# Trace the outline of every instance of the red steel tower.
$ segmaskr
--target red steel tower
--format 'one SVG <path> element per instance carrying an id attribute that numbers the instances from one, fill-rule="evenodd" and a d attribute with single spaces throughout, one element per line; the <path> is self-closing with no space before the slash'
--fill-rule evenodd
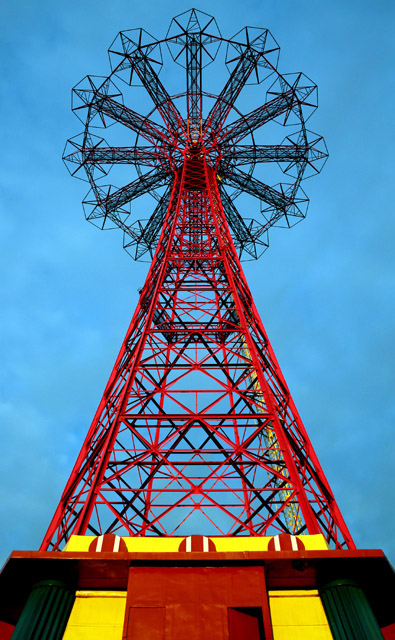
<path id="1" fill-rule="evenodd" d="M 73 175 L 84 175 L 92 187 L 84 203 L 86 218 L 101 228 L 118 227 L 124 232 L 124 246 L 136 260 L 150 255 L 152 262 L 138 304 L 97 411 L 39 552 L 14 550 L 0 575 L 0 634 L 19 640 L 142 640 L 208 640 L 379 639 L 393 637 L 395 575 L 382 551 L 356 549 L 290 394 L 253 301 L 241 265 L 241 258 L 256 258 L 268 247 L 267 232 L 272 225 L 291 226 L 305 216 L 308 201 L 300 186 L 302 179 L 320 170 L 327 156 L 323 139 L 307 130 L 305 122 L 317 105 L 315 85 L 302 74 L 281 75 L 277 70 L 278 46 L 267 30 L 245 28 L 229 40 L 222 37 L 213 18 L 193 9 L 173 19 L 166 37 L 159 42 L 143 30 L 122 31 L 109 49 L 112 71 L 108 78 L 87 77 L 74 89 L 73 108 L 84 124 L 84 133 L 69 141 L 64 158 Z M 186 91 L 177 84 L 181 74 L 159 73 L 165 56 L 186 69 Z M 96 126 L 106 128 L 106 140 L 91 133 Z M 230 75 L 223 81 L 218 70 L 222 59 Z M 112 166 L 111 179 L 124 187 L 103 183 Z M 291 178 L 289 183 L 275 181 L 281 171 Z M 148 219 L 147 206 L 153 196 L 157 203 Z M 279 130 L 285 127 L 289 133 L 279 145 Z"/>
<path id="2" fill-rule="evenodd" d="M 87 76 L 73 91 L 73 109 L 86 125 L 83 134 L 69 141 L 64 157 L 73 174 L 84 172 L 92 188 L 84 203 L 87 219 L 103 228 L 114 225 L 124 230 L 124 245 L 137 259 L 150 252 L 154 257 L 135 312 L 99 406 L 41 548 L 59 551 L 72 534 L 143 536 L 185 535 L 192 532 L 229 536 L 322 533 L 331 547 L 355 547 L 292 399 L 255 306 L 240 263 L 240 256 L 257 257 L 267 246 L 267 229 L 278 222 L 290 226 L 305 216 L 307 200 L 299 185 L 305 176 L 320 169 L 327 156 L 322 138 L 308 131 L 304 122 L 316 106 L 316 86 L 301 73 L 282 75 L 277 71 L 278 45 L 267 30 L 245 28 L 229 41 L 221 37 L 214 18 L 193 10 L 174 19 L 165 39 L 159 42 L 142 30 L 121 32 L 109 49 L 113 72 L 106 79 Z M 158 76 L 164 48 L 186 70 L 187 92 L 170 95 Z M 219 96 L 202 90 L 202 69 L 222 53 L 230 74 Z M 143 194 L 153 194 L 158 204 L 148 220 L 129 221 L 126 205 Z M 267 85 L 266 100 L 244 115 L 238 107 L 244 86 L 255 83 L 260 103 L 263 85 Z M 240 194 L 249 194 L 261 202 L 259 217 L 245 220 L 233 203 Z M 121 188 L 102 185 L 101 177 L 113 164 L 124 178 L 135 166 L 138 176 Z M 274 163 L 294 179 L 291 183 L 269 186 L 259 176 L 274 175 Z M 147 115 L 140 115 L 127 104 L 135 91 L 144 105 L 143 88 L 152 101 Z M 292 128 L 283 143 L 267 144 L 284 124 Z M 110 143 L 90 133 L 94 125 L 109 129 Z M 118 133 L 133 141 L 127 146 L 115 146 Z M 125 101 L 115 82 L 125 81 Z"/>

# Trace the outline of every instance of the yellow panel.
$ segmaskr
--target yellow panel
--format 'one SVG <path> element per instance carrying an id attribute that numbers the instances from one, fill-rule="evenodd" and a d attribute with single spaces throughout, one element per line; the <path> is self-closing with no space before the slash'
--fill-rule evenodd
<path id="1" fill-rule="evenodd" d="M 289 626 L 283 627 L 277 626 L 279 627 L 273 627 L 273 640 L 332 640 L 333 637 L 328 626 L 312 626 L 308 627 L 304 626 L 300 627 L 291 627 Z"/>
<path id="2" fill-rule="evenodd" d="M 139 537 L 122 537 L 127 546 L 128 551 L 145 553 L 148 552 L 177 552 L 180 542 L 184 539 L 180 537 Z M 268 543 L 272 536 L 260 537 L 213 537 L 211 538 L 215 544 L 217 551 L 228 552 L 259 551 L 267 551 Z M 94 540 L 94 536 L 78 536 L 72 535 L 64 551 L 74 552 L 81 551 L 88 551 L 90 543 Z M 305 546 L 306 550 L 327 550 L 328 546 L 322 534 L 312 535 L 298 536 Z"/>
<path id="3" fill-rule="evenodd" d="M 331 640 L 332 636 L 322 604 L 317 590 L 296 590 L 292 591 L 269 591 L 269 599 L 271 616 L 273 627 L 274 640 Z"/>
<path id="4" fill-rule="evenodd" d="M 236 537 L 211 537 L 216 546 L 217 551 L 230 551 L 234 552 L 251 551 L 267 551 L 269 541 L 272 536 L 260 537 Z M 305 546 L 306 550 L 328 550 L 328 546 L 324 537 L 321 533 L 316 535 L 312 535 L 298 536 Z"/>
<path id="5" fill-rule="evenodd" d="M 177 552 L 180 544 L 183 539 L 182 537 L 178 537 L 174 538 L 170 537 L 130 537 L 128 538 L 124 538 L 129 552 Z"/>
<path id="6" fill-rule="evenodd" d="M 177 552 L 180 542 L 184 539 L 181 537 L 174 538 L 158 537 L 134 537 L 122 537 L 126 544 L 129 552 L 139 552 L 143 553 L 148 552 Z M 69 540 L 67 545 L 64 550 L 69 552 L 88 551 L 91 543 L 96 537 L 90 536 L 80 536 L 72 535 Z"/>
<path id="7" fill-rule="evenodd" d="M 65 632 L 63 636 L 63 640 L 122 640 L 126 601 L 126 591 L 77 591 L 75 600 Z"/>

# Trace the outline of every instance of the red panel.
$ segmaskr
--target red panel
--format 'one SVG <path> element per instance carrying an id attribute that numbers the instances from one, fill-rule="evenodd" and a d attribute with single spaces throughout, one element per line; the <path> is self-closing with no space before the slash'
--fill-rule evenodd
<path id="1" fill-rule="evenodd" d="M 0 621 L 0 640 L 10 640 L 11 637 L 13 632 L 14 632 L 15 628 L 13 625 L 5 623 Z"/>
<path id="2" fill-rule="evenodd" d="M 226 640 L 228 640 L 228 628 L 226 612 L 226 606 L 220 605 L 212 604 L 208 605 L 201 605 L 199 612 L 199 619 L 200 635 L 199 640 L 216 640 L 220 638 Z M 186 640 L 184 635 L 184 640 Z"/>
<path id="3" fill-rule="evenodd" d="M 229 640 L 263 640 L 261 614 L 258 608 L 243 609 L 229 608 L 228 610 Z"/>
<path id="4" fill-rule="evenodd" d="M 266 599 L 266 592 L 263 569 L 262 567 L 130 567 L 130 573 L 128 591 L 128 600 L 131 606 L 150 604 L 163 607 L 165 603 L 194 602 L 209 604 L 222 602 L 228 606 L 248 607 L 261 605 L 262 600 Z"/>
<path id="5" fill-rule="evenodd" d="M 168 605 L 166 609 L 166 640 L 200 640 L 200 631 L 199 627 L 200 613 L 200 609 L 199 605 L 195 603 L 194 604 L 182 602 L 182 603 Z M 222 636 L 219 636 L 218 640 L 223 640 Z"/>
<path id="6" fill-rule="evenodd" d="M 228 608 L 232 607 L 237 612 L 232 615 L 236 621 L 234 625 L 234 640 L 246 637 L 239 633 L 251 633 L 255 628 L 257 635 L 248 635 L 253 640 L 265 637 L 269 640 L 272 636 L 268 603 L 263 567 L 131 567 L 128 588 L 127 609 L 130 613 L 138 610 L 150 612 L 150 607 L 162 607 L 165 612 L 166 640 L 229 640 Z M 138 640 L 134 630 L 130 628 L 132 617 L 126 621 L 125 638 Z M 266 633 L 263 637 L 263 627 Z"/>
<path id="7" fill-rule="evenodd" d="M 381 631 L 385 640 L 395 640 L 395 623 L 392 624 L 382 628 Z"/>
<path id="8" fill-rule="evenodd" d="M 123 637 L 129 640 L 164 640 L 165 636 L 165 623 L 166 613 L 165 608 L 151 607 L 130 607 L 128 611 L 128 616 L 127 635 Z"/>

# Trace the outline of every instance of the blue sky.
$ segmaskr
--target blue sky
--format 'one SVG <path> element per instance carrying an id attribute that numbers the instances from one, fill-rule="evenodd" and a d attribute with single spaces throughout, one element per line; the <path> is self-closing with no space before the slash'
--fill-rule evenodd
<path id="1" fill-rule="evenodd" d="M 360 548 L 381 548 L 395 561 L 394 404 L 393 395 L 394 371 L 394 235 L 391 131 L 394 93 L 391 43 L 394 25 L 394 2 L 357 0 L 230 0 L 213 4 L 205 0 L 195 6 L 215 15 L 225 38 L 247 24 L 269 28 L 281 46 L 280 72 L 302 71 L 319 85 L 320 108 L 311 120 L 311 128 L 325 136 L 331 156 L 320 176 L 304 183 L 311 201 L 307 220 L 290 231 L 272 230 L 270 249 L 259 261 L 244 266 L 261 316 L 316 451 L 356 543 Z M 123 250 L 119 232 L 100 232 L 84 221 L 80 202 L 87 191 L 85 183 L 70 178 L 60 159 L 66 139 L 80 132 L 81 126 L 70 110 L 70 89 L 86 74 L 108 75 L 107 49 L 119 30 L 142 26 L 159 38 L 164 36 L 171 18 L 190 7 L 182 2 L 66 1 L 33 3 L 19 0 L 2 4 L 2 63 L 0 112 L 2 125 L 1 185 L 0 320 L 1 350 L 0 420 L 1 424 L 0 551 L 4 559 L 12 549 L 38 548 L 89 425 L 137 301 L 138 291 L 144 280 L 148 265 L 134 263 Z"/>

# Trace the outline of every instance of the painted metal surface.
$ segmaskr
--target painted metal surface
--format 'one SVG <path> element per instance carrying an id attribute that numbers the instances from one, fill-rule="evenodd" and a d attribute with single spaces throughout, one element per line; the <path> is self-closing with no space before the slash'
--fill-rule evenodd
<path id="1" fill-rule="evenodd" d="M 264 571 L 262 567 L 188 567 L 130 567 L 124 632 L 123 636 L 124 640 L 139 640 L 143 638 L 178 640 L 213 640 L 239 640 L 241 631 L 256 633 L 250 636 L 251 640 L 272 640 L 272 635 Z"/>
<path id="2" fill-rule="evenodd" d="M 0 575 L 0 588 L 2 595 L 0 602 L 0 619 L 10 624 L 15 624 L 23 611 L 28 595 L 36 583 L 45 575 L 52 575 L 56 580 L 72 584 L 80 591 L 127 591 L 131 566 L 137 571 L 134 600 L 129 604 L 139 607 L 167 607 L 160 576 L 166 576 L 173 570 L 192 574 L 190 569 L 206 569 L 209 585 L 184 579 L 185 589 L 177 587 L 170 598 L 171 604 L 188 604 L 191 599 L 189 591 L 201 593 L 201 605 L 210 606 L 217 603 L 228 608 L 259 607 L 261 602 L 254 599 L 260 590 L 278 593 L 287 589 L 295 596 L 295 591 L 321 588 L 339 575 L 346 574 L 362 586 L 379 625 L 389 630 L 395 619 L 395 611 L 393 605 L 395 594 L 395 574 L 381 550 L 258 551 L 229 551 L 203 552 L 156 551 L 152 549 L 144 552 L 90 552 L 86 550 L 59 552 L 20 551 L 12 553 Z M 151 581 L 162 594 L 162 598 L 153 598 L 139 572 L 151 577 Z M 235 596 L 224 602 L 222 594 L 232 592 L 231 581 L 238 585 Z M 251 571 L 264 575 L 264 585 L 256 586 L 256 577 Z M 218 582 L 220 587 L 219 593 L 213 590 Z M 226 579 L 225 568 L 232 580 Z M 257 592 L 251 594 L 250 587 Z M 221 615 L 226 619 L 223 609 Z"/>
<path id="3" fill-rule="evenodd" d="M 278 591 L 269 591 L 269 599 L 271 616 L 273 628 L 273 636 L 274 640 L 332 640 L 332 636 L 322 603 L 317 590 L 280 590 Z"/>
<path id="4" fill-rule="evenodd" d="M 320 589 L 320 594 L 332 632 L 334 640 L 382 640 L 383 636 L 374 613 L 362 588 L 355 581 L 349 580 L 336 580 L 324 585 Z"/>
<path id="5" fill-rule="evenodd" d="M 213 59 L 223 40 L 212 17 L 193 10 L 173 20 L 166 41 L 173 59 L 187 67 L 187 93 L 171 97 L 158 77 L 155 64 L 160 65 L 160 44 L 142 30 L 121 33 L 109 50 L 114 72 L 102 83 L 88 76 L 75 88 L 73 108 L 86 125 L 80 142 L 73 140 L 66 158 L 75 172 L 84 171 L 92 189 L 85 202 L 86 218 L 101 227 L 116 225 L 124 231 L 128 248 L 135 247 L 138 257 L 147 251 L 155 254 L 134 315 L 95 417 L 40 549 L 61 550 L 72 534 L 143 536 L 184 534 L 269 536 L 281 533 L 322 535 L 334 548 L 355 547 L 291 396 L 255 306 L 239 260 L 244 251 L 254 256 L 268 227 L 282 220 L 289 226 L 304 217 L 299 185 L 307 170 L 327 158 L 309 138 L 304 119 L 315 109 L 316 87 L 302 74 L 287 78 L 276 70 L 278 47 L 268 31 L 245 29 L 226 43 L 230 75 L 221 92 L 209 98 L 202 90 L 202 68 Z M 131 85 L 137 80 L 145 88 L 155 108 L 144 117 L 123 104 L 114 80 L 120 76 Z M 254 139 L 260 127 L 278 118 L 299 128 L 295 139 L 288 135 L 287 144 L 255 146 Z M 271 76 L 266 103 L 241 116 L 235 105 L 244 86 L 254 79 L 259 84 Z M 294 183 L 274 188 L 261 182 L 253 172 L 263 162 L 285 162 L 285 171 L 294 172 Z M 89 129 L 99 122 L 137 135 L 135 147 L 112 147 L 95 138 Z M 135 198 L 151 192 L 159 203 L 147 223 L 127 224 L 125 206 Z M 112 164 L 136 166 L 139 178 L 119 189 L 102 185 L 99 178 Z M 243 221 L 232 200 L 242 191 L 260 200 L 265 222 Z M 238 167 L 239 160 L 250 165 L 246 172 Z M 252 143 L 244 148 L 239 143 L 247 138 Z"/>
<path id="6" fill-rule="evenodd" d="M 147 254 L 152 256 L 158 240 L 167 208 L 174 176 L 183 163 L 185 148 L 202 144 L 207 152 L 210 164 L 218 176 L 229 226 L 237 251 L 248 259 L 257 258 L 268 246 L 267 230 L 280 222 L 289 228 L 305 217 L 309 199 L 300 187 L 303 179 L 319 172 L 328 156 L 323 138 L 306 129 L 306 121 L 317 107 L 317 86 L 302 73 L 282 75 L 278 69 L 279 46 L 268 30 L 245 27 L 231 39 L 222 37 L 214 17 L 193 9 L 173 18 L 165 38 L 158 40 L 140 28 L 119 33 L 109 50 L 112 73 L 106 78 L 87 76 L 73 90 L 73 110 L 84 125 L 84 132 L 68 141 L 63 157 L 70 173 L 88 181 L 91 188 L 84 201 L 86 219 L 101 228 L 120 228 L 124 233 L 124 247 L 136 260 Z M 148 219 L 128 220 L 128 205 L 133 199 L 154 191 L 158 204 Z M 218 66 L 224 62 L 231 74 L 219 94 L 217 86 L 203 91 L 203 70 L 214 61 Z M 166 57 L 166 63 L 186 68 L 186 92 L 184 74 L 177 74 L 182 81 L 177 94 L 170 96 L 158 75 Z M 138 113 L 128 105 L 137 97 L 133 90 L 136 84 L 144 88 L 154 108 L 146 114 Z M 124 165 L 136 168 L 138 178 L 120 188 L 108 182 L 107 173 L 113 168 L 125 183 Z M 250 106 L 251 112 L 242 114 L 238 98 L 247 85 L 260 85 Z M 238 211 L 234 202 L 241 190 L 253 197 L 248 217 Z M 111 125 L 118 125 L 129 145 L 120 147 L 118 136 L 112 136 Z M 271 131 L 274 121 L 277 125 L 275 144 L 267 144 Z M 105 128 L 106 139 L 97 135 L 99 127 Z M 140 110 L 145 107 L 139 93 L 137 106 Z M 270 130 L 259 135 L 265 126 Z M 285 173 L 288 181 L 283 183 Z"/>
<path id="7" fill-rule="evenodd" d="M 185 538 L 176 536 L 172 537 L 163 537 L 151 536 L 137 537 L 122 537 L 128 552 L 143 553 L 149 552 L 158 553 L 169 552 L 169 553 L 178 551 L 181 543 Z M 270 541 L 274 539 L 269 536 L 237 536 L 225 537 L 209 536 L 218 552 L 266 551 L 268 550 Z M 64 550 L 69 552 L 78 551 L 89 551 L 96 538 L 92 536 L 82 536 L 72 535 L 69 540 Z M 298 537 L 302 544 L 304 549 L 309 550 L 328 550 L 328 545 L 322 533 L 315 535 L 303 535 Z M 273 543 L 273 550 L 283 550 L 280 543 L 278 549 L 276 549 Z"/>
<path id="8" fill-rule="evenodd" d="M 262 620 L 262 614 L 259 608 L 247 607 L 242 608 L 228 607 L 228 626 L 229 640 L 264 640 L 264 634 Z"/>
<path id="9" fill-rule="evenodd" d="M 76 597 L 64 635 L 62 640 L 121 640 L 124 622 L 126 599 L 126 591 L 85 591 L 76 591 Z"/>
<path id="10" fill-rule="evenodd" d="M 73 605 L 74 597 L 74 590 L 61 582 L 54 580 L 45 580 L 34 585 L 21 614 L 12 637 L 15 640 L 61 640 Z"/>
<path id="11" fill-rule="evenodd" d="M 339 546 L 352 542 L 291 397 L 255 307 L 229 234 L 214 174 L 202 152 L 196 157 L 187 152 L 184 165 L 173 190 L 161 239 L 136 311 L 98 410 L 43 545 L 58 548 L 70 535 L 103 530 L 138 535 L 162 535 L 190 527 L 196 515 L 223 534 L 266 535 L 279 532 L 323 534 L 327 540 Z M 274 459 L 265 438 L 269 431 L 275 435 L 282 456 Z M 286 510 L 290 503 L 299 518 L 290 520 Z M 252 387 L 249 381 L 252 375 L 260 382 Z M 286 487 L 287 500 L 282 499 Z"/>
<path id="12" fill-rule="evenodd" d="M 96 537 L 90 542 L 88 551 L 99 552 L 122 552 L 127 551 L 127 547 L 125 541 L 119 536 L 109 533 Z"/>

